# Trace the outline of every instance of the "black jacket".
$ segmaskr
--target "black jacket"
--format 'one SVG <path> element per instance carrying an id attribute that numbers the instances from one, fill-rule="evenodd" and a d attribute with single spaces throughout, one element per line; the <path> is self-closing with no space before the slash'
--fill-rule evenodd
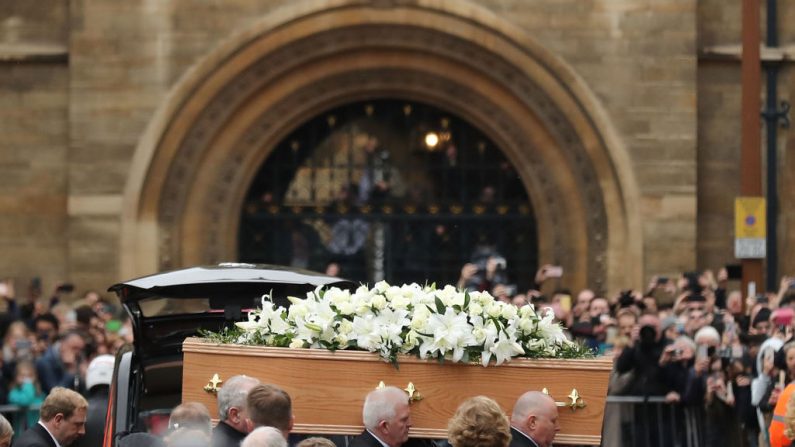
<path id="1" fill-rule="evenodd" d="M 211 443 L 210 442 L 211 447 L 239 447 L 242 440 L 246 437 L 246 433 L 238 431 L 221 420 L 213 430 L 212 434 Z"/>
<path id="2" fill-rule="evenodd" d="M 13 442 L 13 447 L 56 447 L 55 442 L 45 428 L 38 423 L 37 423 L 21 434 L 23 435 Z"/>
<path id="3" fill-rule="evenodd" d="M 538 447 L 536 443 L 528 437 L 511 426 L 511 434 L 512 438 L 509 447 Z"/>

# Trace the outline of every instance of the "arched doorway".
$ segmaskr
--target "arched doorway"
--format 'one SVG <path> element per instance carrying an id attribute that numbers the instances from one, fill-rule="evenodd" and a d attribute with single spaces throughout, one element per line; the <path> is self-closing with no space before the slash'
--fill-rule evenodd
<path id="1" fill-rule="evenodd" d="M 574 71 L 509 23 L 468 2 L 402 1 L 398 2 L 338 0 L 332 5 L 319 1 L 296 2 L 225 43 L 187 73 L 161 107 L 138 146 L 125 193 L 125 209 L 122 224 L 122 275 L 128 276 L 193 264 L 237 259 L 240 213 L 249 187 L 272 151 L 296 126 L 329 109 L 356 102 L 384 98 L 421 102 L 454 114 L 482 131 L 504 154 L 521 179 L 536 217 L 539 261 L 561 263 L 567 272 L 567 285 L 573 288 L 589 286 L 606 291 L 613 284 L 640 284 L 642 260 L 641 231 L 638 219 L 638 191 L 627 155 L 598 101 Z"/>
<path id="2" fill-rule="evenodd" d="M 511 290 L 527 291 L 538 263 L 535 221 L 525 188 L 516 170 L 491 140 L 460 117 L 421 102 L 383 99 L 353 102 L 323 112 L 293 130 L 284 140 L 276 145 L 252 182 L 241 217 L 238 254 L 242 262 L 282 264 L 322 271 L 331 264 L 347 279 L 370 284 L 385 279 L 393 283 L 424 282 L 455 285 L 465 262 L 478 268 L 466 285 L 483 290 L 490 282 L 502 282 Z M 495 263 L 494 281 L 486 281 L 485 274 L 489 258 Z"/>

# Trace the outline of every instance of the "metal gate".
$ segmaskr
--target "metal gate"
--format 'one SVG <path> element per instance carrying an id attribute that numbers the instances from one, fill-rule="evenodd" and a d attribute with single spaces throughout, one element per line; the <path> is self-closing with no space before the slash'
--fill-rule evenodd
<path id="1" fill-rule="evenodd" d="M 500 265 L 508 283 L 521 291 L 530 286 L 538 263 L 535 219 L 524 186 L 512 165 L 495 145 L 474 126 L 449 113 L 421 103 L 392 100 L 381 100 L 350 104 L 323 113 L 298 128 L 274 149 L 251 186 L 241 217 L 239 244 L 240 261 L 283 264 L 323 271 L 332 263 L 340 267 L 340 276 L 370 284 L 383 278 L 391 282 L 430 282 L 455 284 L 465 263 L 484 265 L 489 255 L 506 260 Z"/>

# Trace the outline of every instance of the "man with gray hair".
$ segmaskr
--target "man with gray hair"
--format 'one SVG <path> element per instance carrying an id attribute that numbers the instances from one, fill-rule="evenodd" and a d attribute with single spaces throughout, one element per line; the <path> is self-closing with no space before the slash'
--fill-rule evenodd
<path id="1" fill-rule="evenodd" d="M 248 435 L 244 439 L 240 445 L 240 447 L 288 447 L 287 441 L 284 439 L 283 434 L 280 430 L 274 427 L 269 427 L 263 426 L 255 429 Z M 215 443 L 211 445 L 215 447 Z"/>
<path id="2" fill-rule="evenodd" d="M 215 447 L 239 447 L 242 440 L 252 431 L 253 425 L 246 412 L 246 399 L 250 390 L 261 382 L 257 379 L 243 375 L 237 375 L 226 380 L 217 395 L 217 402 L 220 420 L 212 432 L 211 445 Z"/>
<path id="3" fill-rule="evenodd" d="M 396 387 L 391 386 L 374 390 L 367 395 L 363 408 L 363 422 L 366 430 L 353 439 L 349 447 L 399 447 L 407 442 L 411 422 L 408 398 L 406 392 Z"/>
<path id="4" fill-rule="evenodd" d="M 518 398 L 514 406 L 511 418 L 511 428 L 512 440 L 508 447 L 550 447 L 556 434 L 560 430 L 557 407 L 553 399 L 545 393 L 530 390 Z"/>

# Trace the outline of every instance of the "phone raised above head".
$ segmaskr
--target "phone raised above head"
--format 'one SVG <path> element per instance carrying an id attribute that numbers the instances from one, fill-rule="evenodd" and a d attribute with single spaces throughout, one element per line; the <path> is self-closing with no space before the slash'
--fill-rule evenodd
<path id="1" fill-rule="evenodd" d="M 546 277 L 551 278 L 557 278 L 562 277 L 563 273 L 563 269 L 562 266 L 550 266 L 546 267 L 545 272 Z"/>

